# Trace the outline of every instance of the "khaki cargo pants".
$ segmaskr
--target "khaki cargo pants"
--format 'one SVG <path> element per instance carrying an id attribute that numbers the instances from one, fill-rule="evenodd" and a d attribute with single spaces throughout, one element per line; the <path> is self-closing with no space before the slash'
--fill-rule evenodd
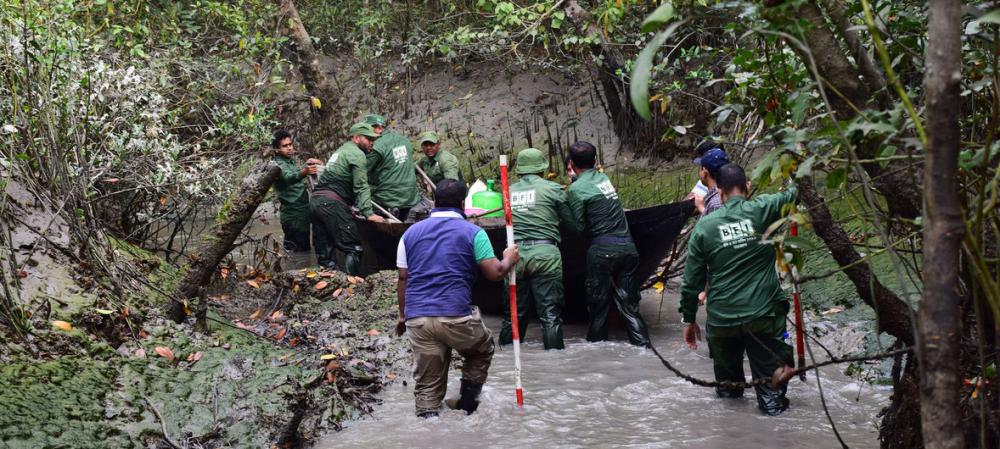
<path id="1" fill-rule="evenodd" d="M 478 308 L 474 307 L 471 315 L 455 317 L 420 317 L 407 320 L 406 327 L 411 343 L 415 361 L 414 375 L 415 385 L 414 389 L 416 414 L 438 410 L 445 395 L 452 350 L 458 352 L 464 359 L 462 371 L 462 379 L 480 384 L 486 381 L 494 350 L 494 343 L 491 333 L 482 322 Z"/>

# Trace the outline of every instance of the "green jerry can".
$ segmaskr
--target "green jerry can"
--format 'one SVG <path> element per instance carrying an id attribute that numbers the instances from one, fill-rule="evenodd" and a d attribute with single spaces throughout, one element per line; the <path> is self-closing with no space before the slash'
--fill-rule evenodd
<path id="1" fill-rule="evenodd" d="M 475 193 L 472 197 L 472 207 L 480 209 L 484 211 L 488 211 L 499 208 L 500 210 L 485 215 L 482 217 L 503 217 L 503 198 L 501 193 L 494 190 L 494 180 L 487 180 L 487 190 Z"/>

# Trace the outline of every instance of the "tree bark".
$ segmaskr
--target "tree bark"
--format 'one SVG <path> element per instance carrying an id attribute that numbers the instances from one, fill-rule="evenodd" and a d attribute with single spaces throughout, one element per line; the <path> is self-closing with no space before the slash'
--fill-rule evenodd
<path id="1" fill-rule="evenodd" d="M 828 94 L 831 106 L 838 119 L 848 120 L 857 116 L 858 112 L 870 108 L 874 93 L 867 83 L 862 82 L 862 72 L 851 63 L 833 32 L 828 26 L 822 11 L 814 0 L 810 0 L 799 5 L 796 11 L 798 17 L 807 20 L 811 26 L 802 33 L 807 49 L 794 45 L 790 46 L 803 62 L 816 61 L 817 83 L 822 83 Z M 872 184 L 883 196 L 894 199 L 887 203 L 891 216 L 914 218 L 921 214 L 921 191 L 903 161 L 894 161 L 884 168 L 878 163 L 867 163 L 862 166 L 872 180 Z M 867 139 L 856 145 L 857 155 L 863 159 L 872 159 L 878 156 L 879 142 Z"/>
<path id="2" fill-rule="evenodd" d="M 922 404 L 933 405 L 922 407 L 922 432 L 925 446 L 930 448 L 955 449 L 965 448 L 960 409 L 961 377 L 960 353 L 962 298 L 959 277 L 961 243 L 965 232 L 962 214 L 957 176 L 960 140 L 961 20 L 961 2 L 957 0 L 930 0 L 929 6 L 928 41 L 925 63 L 927 69 L 924 82 L 929 143 L 924 168 L 924 200 L 923 291 L 919 323 L 920 387 Z"/>
<path id="3" fill-rule="evenodd" d="M 320 66 L 318 53 L 313 45 L 312 40 L 301 20 L 293 0 L 276 0 L 280 13 L 282 25 L 294 43 L 298 60 L 298 70 L 302 78 L 303 83 L 310 95 L 320 100 L 320 107 L 317 111 L 322 118 L 328 117 L 339 102 L 339 96 Z"/>
<path id="4" fill-rule="evenodd" d="M 909 346 L 914 344 L 914 331 L 911 318 L 913 313 L 908 305 L 892 291 L 883 285 L 872 272 L 868 264 L 858 263 L 861 259 L 844 230 L 834 222 L 831 214 L 823 199 L 819 195 L 814 186 L 814 181 L 810 176 L 798 182 L 800 200 L 810 209 L 810 221 L 816 234 L 824 241 L 839 266 L 851 266 L 844 271 L 854 286 L 862 300 L 875 310 L 879 329 L 888 333 Z"/>
<path id="5" fill-rule="evenodd" d="M 847 44 L 849 50 L 868 85 L 869 91 L 873 93 L 881 108 L 888 109 L 892 107 L 890 98 L 886 89 L 886 80 L 882 72 L 877 68 L 871 55 L 861 42 L 859 35 L 847 14 L 846 8 L 842 0 L 823 0 L 823 5 L 831 20 L 837 28 L 838 33 Z"/>
<path id="6" fill-rule="evenodd" d="M 169 303 L 168 316 L 176 322 L 182 322 L 186 317 L 182 301 L 193 298 L 198 294 L 199 289 L 210 281 L 219 263 L 231 251 L 233 244 L 251 218 L 273 183 L 280 173 L 280 169 L 273 161 L 262 161 L 252 168 L 223 207 L 214 225 L 202 239 L 201 245 L 196 254 L 190 256 L 186 274 L 174 291 L 174 300 Z"/>
<path id="7" fill-rule="evenodd" d="M 645 140 L 649 125 L 645 125 L 631 106 L 629 95 L 629 84 L 618 74 L 625 70 L 626 59 L 619 49 L 609 43 L 599 26 L 592 21 L 590 13 L 580 6 L 576 0 L 569 0 L 564 3 L 564 12 L 579 34 L 598 37 L 598 43 L 592 46 L 592 55 L 601 59 L 601 65 L 598 71 L 598 76 L 603 92 L 607 109 L 612 121 L 614 131 L 622 144 L 628 147 L 636 148 L 638 143 Z"/>

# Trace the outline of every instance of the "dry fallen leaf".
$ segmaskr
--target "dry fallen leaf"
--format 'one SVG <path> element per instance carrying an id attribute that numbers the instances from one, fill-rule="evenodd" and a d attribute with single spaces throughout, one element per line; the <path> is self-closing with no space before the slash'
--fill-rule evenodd
<path id="1" fill-rule="evenodd" d="M 287 331 L 287 329 L 285 328 L 281 328 L 279 332 L 275 335 L 274 339 L 279 341 L 283 339 Z"/>
<path id="2" fill-rule="evenodd" d="M 370 336 L 377 336 L 381 334 L 382 333 L 378 330 L 376 329 L 372 329 L 367 332 L 367 334 Z"/>
<path id="3" fill-rule="evenodd" d="M 260 284 L 255 280 L 252 279 L 247 281 L 246 280 L 247 284 L 256 289 L 256 288 L 260 288 Z"/>
<path id="4" fill-rule="evenodd" d="M 331 384 L 335 382 L 336 378 L 333 373 L 334 372 L 327 372 L 327 377 L 326 375 L 327 381 L 327 382 Z"/>
<path id="5" fill-rule="evenodd" d="M 142 348 L 138 348 L 134 353 L 135 357 L 140 358 L 146 358 L 146 353 L 144 349 Z"/>
<path id="6" fill-rule="evenodd" d="M 20 270 L 17 275 L 19 276 L 17 277 L 23 279 L 27 277 L 28 275 L 27 271 L 23 270 Z"/>
<path id="7" fill-rule="evenodd" d="M 294 284 L 292 289 L 293 293 L 298 294 L 300 291 L 300 285 L 296 283 L 297 284 Z"/>
<path id="8" fill-rule="evenodd" d="M 338 289 L 334 291 L 334 292 L 331 296 L 334 298 L 340 296 L 343 290 L 343 288 L 338 288 Z"/>
<path id="9" fill-rule="evenodd" d="M 162 357 L 167 359 L 172 362 L 174 361 L 175 357 L 171 349 L 166 347 L 156 347 L 155 352 Z"/>
<path id="10" fill-rule="evenodd" d="M 220 268 L 220 276 L 222 279 L 226 279 L 227 278 L 229 273 L 229 269 L 224 267 L 222 268 Z"/>
<path id="11" fill-rule="evenodd" d="M 331 360 L 335 358 L 337 358 L 337 354 L 325 354 L 320 357 L 322 361 L 323 360 Z"/>
<path id="12" fill-rule="evenodd" d="M 284 317 L 284 315 L 282 311 L 278 310 L 274 312 L 273 312 L 269 318 L 271 321 L 275 321 L 279 320 Z"/>
<path id="13" fill-rule="evenodd" d="M 353 285 L 358 283 L 358 278 L 357 278 L 354 276 L 348 276 L 347 279 L 349 283 Z"/>
<path id="14" fill-rule="evenodd" d="M 258 309 L 255 310 L 249 317 L 250 320 L 254 320 L 258 319 L 261 315 L 262 314 L 262 310 L 258 308 Z"/>
<path id="15" fill-rule="evenodd" d="M 318 274 L 318 273 L 314 271 L 311 271 L 306 274 L 306 278 L 307 278 L 311 279 L 316 277 Z"/>
<path id="16" fill-rule="evenodd" d="M 52 325 L 57 328 L 64 331 L 69 331 L 72 329 L 72 325 L 68 322 L 59 320 L 54 320 L 56 321 L 52 321 Z"/>
<path id="17" fill-rule="evenodd" d="M 321 290 L 325 288 L 328 284 L 328 282 L 326 281 L 321 281 L 317 283 L 316 283 L 314 287 L 317 290 Z"/>
<path id="18" fill-rule="evenodd" d="M 187 360 L 188 361 L 193 363 L 198 361 L 202 359 L 203 355 L 204 354 L 200 351 L 195 352 L 195 353 L 188 355 Z"/>

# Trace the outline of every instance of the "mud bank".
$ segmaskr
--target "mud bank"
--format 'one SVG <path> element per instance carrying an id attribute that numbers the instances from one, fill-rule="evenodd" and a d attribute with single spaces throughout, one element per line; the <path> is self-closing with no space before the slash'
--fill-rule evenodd
<path id="1" fill-rule="evenodd" d="M 197 332 L 193 324 L 178 325 L 156 316 L 118 328 L 114 325 L 127 322 L 121 311 L 86 310 L 66 319 L 77 327 L 38 332 L 49 343 L 47 352 L 35 358 L 7 353 L 7 364 L 0 371 L 0 446 L 13 448 L 58 447 L 169 447 L 168 439 L 180 447 L 299 447 L 309 444 L 322 432 L 341 429 L 341 422 L 368 414 L 377 401 L 375 394 L 396 377 L 397 366 L 408 358 L 403 340 L 389 336 L 395 321 L 395 273 L 384 272 L 362 280 L 335 273 L 297 271 L 247 280 L 233 275 L 225 289 L 209 296 L 212 311 L 207 315 L 207 332 Z M 121 343 L 108 339 L 100 323 L 118 329 Z"/>

